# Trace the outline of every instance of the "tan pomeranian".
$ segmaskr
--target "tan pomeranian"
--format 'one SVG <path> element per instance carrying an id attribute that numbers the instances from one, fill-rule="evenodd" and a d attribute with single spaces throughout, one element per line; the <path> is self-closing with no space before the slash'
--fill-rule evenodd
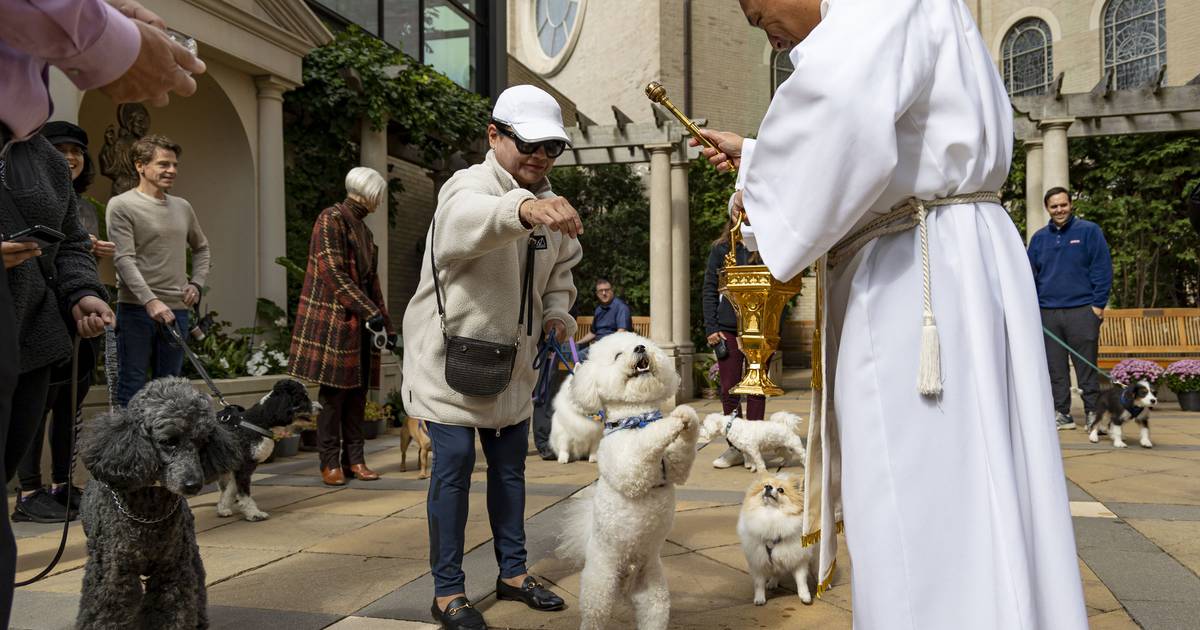
<path id="1" fill-rule="evenodd" d="M 786 474 L 759 477 L 748 489 L 740 513 L 737 529 L 754 585 L 754 605 L 766 604 L 766 591 L 778 586 L 780 578 L 789 575 L 794 577 L 800 599 L 805 604 L 812 604 L 809 580 L 814 549 L 803 547 L 803 500 L 801 478 Z"/>

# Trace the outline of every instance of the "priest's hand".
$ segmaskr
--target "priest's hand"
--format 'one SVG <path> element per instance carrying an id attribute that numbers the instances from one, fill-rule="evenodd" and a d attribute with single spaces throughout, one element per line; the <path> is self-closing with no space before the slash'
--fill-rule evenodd
<path id="1" fill-rule="evenodd" d="M 532 227 L 538 225 L 544 225 L 553 230 L 558 231 L 571 238 L 575 238 L 584 232 L 582 224 L 578 213 L 564 197 L 553 197 L 545 199 L 529 199 L 521 203 L 518 209 L 519 218 L 525 226 Z"/>
<path id="2" fill-rule="evenodd" d="M 740 163 L 744 138 L 732 132 L 724 132 L 701 128 L 700 133 L 718 148 L 717 149 L 703 148 L 702 153 L 720 172 L 727 172 L 740 167 Z M 700 142 L 693 138 L 688 141 L 690 146 L 700 146 Z"/>

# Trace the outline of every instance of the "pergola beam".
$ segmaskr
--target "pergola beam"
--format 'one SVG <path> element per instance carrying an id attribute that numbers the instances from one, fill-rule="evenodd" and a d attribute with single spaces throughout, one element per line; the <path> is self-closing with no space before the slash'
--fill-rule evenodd
<path id="1" fill-rule="evenodd" d="M 1200 84 L 1169 87 L 1159 87 L 1153 85 L 1133 90 L 1106 90 L 1107 82 L 1101 82 L 1089 93 L 1068 94 L 1059 96 L 1017 97 L 1012 99 L 1013 108 L 1019 113 L 1014 130 L 1019 140 L 1029 140 L 1038 138 L 1038 126 L 1043 120 L 1072 119 L 1076 121 L 1069 130 L 1069 137 L 1079 137 L 1172 131 L 1188 131 L 1200 129 L 1196 114 L 1200 111 Z"/>

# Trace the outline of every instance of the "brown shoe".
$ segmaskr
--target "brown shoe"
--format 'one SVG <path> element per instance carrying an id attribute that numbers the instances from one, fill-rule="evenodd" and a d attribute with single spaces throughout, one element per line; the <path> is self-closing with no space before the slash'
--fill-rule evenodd
<path id="1" fill-rule="evenodd" d="M 371 470 L 363 463 L 350 466 L 349 468 L 355 479 L 362 481 L 371 481 L 380 479 L 381 476 L 377 473 Z"/>
<path id="2" fill-rule="evenodd" d="M 340 467 L 336 468 L 322 469 L 322 478 L 325 485 L 334 486 L 342 486 L 346 485 L 346 480 Z"/>

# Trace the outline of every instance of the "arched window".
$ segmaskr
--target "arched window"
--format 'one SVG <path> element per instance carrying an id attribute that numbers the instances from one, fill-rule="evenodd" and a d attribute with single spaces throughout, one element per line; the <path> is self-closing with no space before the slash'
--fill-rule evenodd
<path id="1" fill-rule="evenodd" d="M 789 55 L 790 51 L 780 51 L 776 50 L 771 53 L 771 92 L 772 96 L 783 82 L 792 74 L 794 68 Z"/>
<path id="2" fill-rule="evenodd" d="M 536 14 L 536 26 L 539 43 L 546 56 L 552 58 L 557 57 L 566 47 L 577 20 L 579 9 L 579 0 L 537 0 L 535 4 Z"/>
<path id="3" fill-rule="evenodd" d="M 1114 72 L 1114 89 L 1127 89 L 1139 87 L 1153 80 L 1166 60 L 1166 41 L 1165 0 L 1112 0 L 1105 6 L 1103 24 L 1104 70 L 1106 74 Z"/>
<path id="4" fill-rule="evenodd" d="M 1002 45 L 1002 69 L 1005 86 L 1011 96 L 1031 96 L 1045 94 L 1053 80 L 1053 56 L 1051 32 L 1047 22 L 1037 18 L 1028 18 L 1017 23 L 1006 33 Z"/>

